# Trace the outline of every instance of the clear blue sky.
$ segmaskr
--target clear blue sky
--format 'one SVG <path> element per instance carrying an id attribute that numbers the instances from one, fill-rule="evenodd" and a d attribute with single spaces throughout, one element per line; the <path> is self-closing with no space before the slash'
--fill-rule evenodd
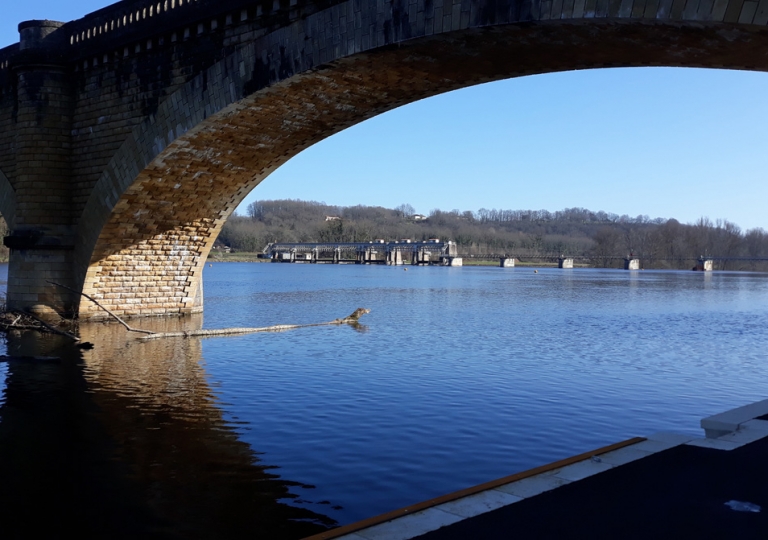
<path id="1" fill-rule="evenodd" d="M 339 205 L 365 204 L 393 207 L 406 202 L 425 215 L 434 208 L 469 210 L 488 208 L 557 210 L 575 206 L 633 216 L 672 217 L 690 223 L 702 216 L 727 219 L 746 229 L 757 227 L 768 229 L 768 100 L 768 74 L 717 70 L 636 68 L 574 72 L 522 78 L 479 86 L 414 103 L 355 126 L 310 148 L 276 171 L 249 195 L 241 209 L 252 200 L 286 198 L 322 201 Z M 4 5 L 0 29 L 0 47 L 18 42 L 17 23 L 29 19 L 71 20 L 109 4 L 95 0 L 32 0 Z"/>

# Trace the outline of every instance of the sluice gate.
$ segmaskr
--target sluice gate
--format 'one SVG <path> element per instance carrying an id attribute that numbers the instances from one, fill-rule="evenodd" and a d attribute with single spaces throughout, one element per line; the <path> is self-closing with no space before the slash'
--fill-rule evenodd
<path id="1" fill-rule="evenodd" d="M 449 241 L 443 242 L 437 239 L 424 241 L 415 241 L 407 240 L 386 242 L 384 241 L 333 243 L 270 243 L 263 250 L 264 256 L 274 262 L 297 263 L 358 264 L 415 265 L 461 266 L 463 261 L 458 255 L 456 243 Z"/>

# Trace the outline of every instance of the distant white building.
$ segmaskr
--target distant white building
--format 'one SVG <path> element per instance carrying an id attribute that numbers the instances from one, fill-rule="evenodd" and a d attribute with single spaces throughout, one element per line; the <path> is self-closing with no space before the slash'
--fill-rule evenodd
<path id="1" fill-rule="evenodd" d="M 410 217 L 415 221 L 425 221 L 428 219 L 427 216 L 420 214 L 415 214 Z"/>
<path id="2" fill-rule="evenodd" d="M 341 217 L 337 216 L 325 216 L 325 220 L 326 222 L 331 221 L 341 221 Z"/>

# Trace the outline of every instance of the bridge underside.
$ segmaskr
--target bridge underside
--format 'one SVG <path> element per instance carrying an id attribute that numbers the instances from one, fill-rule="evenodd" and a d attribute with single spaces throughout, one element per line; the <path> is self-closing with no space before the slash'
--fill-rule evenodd
<path id="1" fill-rule="evenodd" d="M 518 76 L 577 69 L 629 66 L 686 66 L 768 70 L 768 37 L 765 32 L 703 24 L 671 24 L 615 21 L 591 22 L 584 24 L 557 22 L 486 27 L 419 39 L 344 58 L 280 82 L 226 106 L 169 145 L 139 175 L 119 199 L 97 239 L 85 273 L 83 290 L 120 315 L 131 316 L 181 314 L 202 310 L 202 272 L 208 252 L 229 214 L 256 185 L 283 163 L 311 145 L 347 127 L 401 105 L 466 86 Z M 98 307 L 83 299 L 79 311 L 81 318 L 103 317 Z M 424 160 L 430 160 L 426 142 Z M 670 96 L 671 101 L 685 96 Z"/>

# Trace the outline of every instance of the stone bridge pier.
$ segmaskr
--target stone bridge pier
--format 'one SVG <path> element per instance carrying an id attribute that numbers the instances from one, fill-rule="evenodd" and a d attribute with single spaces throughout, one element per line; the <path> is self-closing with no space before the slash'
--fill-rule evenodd
<path id="1" fill-rule="evenodd" d="M 70 159 L 73 100 L 67 67 L 61 56 L 47 49 L 44 44 L 49 35 L 61 27 L 62 23 L 39 21 L 20 25 L 20 51 L 15 64 L 17 97 L 15 151 L 15 190 L 4 189 L 6 197 L 15 198 L 13 212 L 0 209 L 14 229 L 3 241 L 10 250 L 10 259 L 7 306 L 46 315 L 54 310 L 64 313 L 75 313 L 79 299 L 72 292 L 47 282 L 52 281 L 74 288 L 76 284 L 72 274 L 75 239 L 72 212 L 72 179 Z"/>
<path id="2" fill-rule="evenodd" d="M 121 316 L 187 315 L 202 310 L 202 273 L 207 256 L 223 224 L 244 197 L 275 169 L 308 147 L 348 127 L 399 106 L 459 88 L 507 78 L 578 69 L 644 66 L 704 67 L 768 71 L 768 0 L 122 0 L 72 22 L 30 21 L 20 24 L 20 41 L 0 50 L 0 210 L 11 230 L 4 242 L 11 250 L 7 306 L 44 315 L 74 315 L 86 319 L 106 316 L 91 302 L 52 281 L 86 293 Z"/>

